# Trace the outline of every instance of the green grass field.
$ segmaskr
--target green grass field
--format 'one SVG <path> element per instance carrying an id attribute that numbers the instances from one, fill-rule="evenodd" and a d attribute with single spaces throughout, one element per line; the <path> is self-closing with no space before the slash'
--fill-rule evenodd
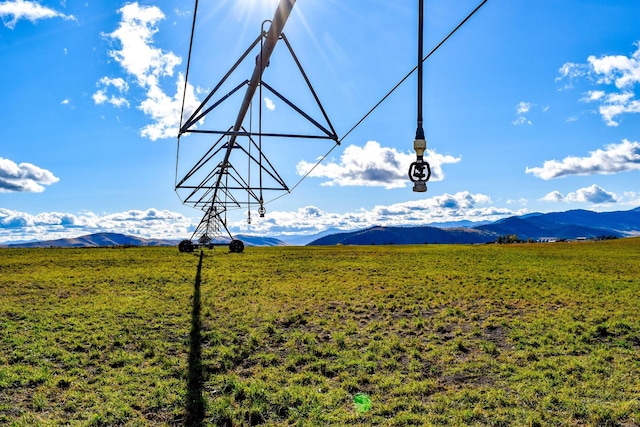
<path id="1" fill-rule="evenodd" d="M 90 426 L 231 425 L 312 426 L 369 425 L 640 426 L 640 237 L 606 242 L 465 246 L 457 245 L 249 248 L 241 255 L 220 250 L 180 254 L 176 248 L 0 249 L 0 425 L 21 426 L 85 425 Z M 356 410 L 354 395 L 365 392 L 372 402 L 370 410 Z"/>

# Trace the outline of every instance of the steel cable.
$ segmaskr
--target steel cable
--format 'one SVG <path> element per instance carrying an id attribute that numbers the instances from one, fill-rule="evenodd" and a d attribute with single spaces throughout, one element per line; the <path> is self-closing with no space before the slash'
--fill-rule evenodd
<path id="1" fill-rule="evenodd" d="M 348 131 L 343 136 L 338 142 L 341 142 L 354 130 L 376 109 L 402 84 L 417 70 L 418 66 L 417 65 L 409 72 L 379 101 Z M 443 39 L 421 60 L 424 62 L 434 53 L 456 32 L 489 0 L 484 0 L 463 20 Z"/>

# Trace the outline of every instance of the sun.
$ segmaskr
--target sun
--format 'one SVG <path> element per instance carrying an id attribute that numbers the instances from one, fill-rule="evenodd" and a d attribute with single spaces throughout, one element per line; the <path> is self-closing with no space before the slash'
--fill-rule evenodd
<path id="1" fill-rule="evenodd" d="M 262 19 L 271 19 L 276 8 L 280 0 L 234 0 L 234 12 L 239 14 L 244 18 L 252 17 L 253 18 L 257 17 Z"/>

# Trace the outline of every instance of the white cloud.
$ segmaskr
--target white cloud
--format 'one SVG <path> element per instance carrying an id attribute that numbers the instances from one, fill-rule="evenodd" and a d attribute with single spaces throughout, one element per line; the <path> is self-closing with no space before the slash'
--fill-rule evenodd
<path id="1" fill-rule="evenodd" d="M 589 187 L 578 189 L 577 191 L 568 193 L 566 196 L 562 195 L 559 191 L 553 191 L 544 196 L 541 200 L 548 202 L 584 202 L 594 204 L 606 204 L 618 202 L 618 198 L 616 194 L 609 192 L 594 184 Z"/>
<path id="2" fill-rule="evenodd" d="M 516 105 L 516 113 L 517 117 L 511 124 L 518 125 L 522 125 L 526 124 L 531 125 L 532 121 L 525 117 L 525 114 L 530 113 L 531 108 L 536 105 L 528 102 L 522 101 Z"/>
<path id="3" fill-rule="evenodd" d="M 123 78 L 115 78 L 103 77 L 99 80 L 98 85 L 101 89 L 97 90 L 92 97 L 96 106 L 104 103 L 108 103 L 116 107 L 120 107 L 124 106 L 129 107 L 129 103 L 127 99 L 121 96 L 129 90 L 129 85 Z M 118 96 L 114 95 L 108 96 L 107 93 L 110 87 L 114 87 L 118 93 Z"/>
<path id="4" fill-rule="evenodd" d="M 133 77 L 137 86 L 145 91 L 145 99 L 141 101 L 137 108 L 153 119 L 153 123 L 143 127 L 140 132 L 142 136 L 152 140 L 177 137 L 185 80 L 183 75 L 179 73 L 177 77 L 175 95 L 169 96 L 163 90 L 161 84 L 162 78 L 173 77 L 175 67 L 181 63 L 181 58 L 170 51 L 166 52 L 154 46 L 154 35 L 159 31 L 158 24 L 166 17 L 159 8 L 154 6 L 141 6 L 137 3 L 128 3 L 120 9 L 121 19 L 118 27 L 114 32 L 103 35 L 118 44 L 120 48 L 108 51 L 109 56 L 122 66 L 127 75 Z M 108 102 L 115 106 L 129 105 L 127 100 L 121 96 L 107 96 L 105 87 L 112 85 L 122 94 L 128 91 L 128 85 L 123 78 L 111 79 L 104 77 L 99 82 L 103 87 L 93 95 L 95 104 Z M 184 116 L 188 116 L 199 104 L 193 86 L 187 85 Z M 117 80 L 119 85 L 114 84 Z"/>
<path id="5" fill-rule="evenodd" d="M 107 96 L 105 92 L 105 90 L 97 90 L 92 96 L 93 99 L 95 104 L 99 105 L 104 103 L 108 101 L 109 98 Z"/>
<path id="6" fill-rule="evenodd" d="M 121 78 L 112 78 L 104 77 L 100 79 L 99 83 L 104 86 L 109 87 L 107 86 L 112 86 L 116 88 L 119 92 L 123 93 L 128 91 L 129 87 L 128 83 L 123 79 Z"/>
<path id="7" fill-rule="evenodd" d="M 154 140 L 165 138 L 175 138 L 178 133 L 178 129 L 180 125 L 180 113 L 182 106 L 182 98 L 185 82 L 184 76 L 179 73 L 176 85 L 176 91 L 173 97 L 166 95 L 158 85 L 149 89 L 147 99 L 142 102 L 139 107 L 144 113 L 152 117 L 155 121 L 141 129 L 141 136 Z M 198 107 L 199 103 L 196 96 L 194 87 L 188 83 L 185 95 L 183 118 L 187 119 L 194 110 Z"/>
<path id="8" fill-rule="evenodd" d="M 606 124 L 609 126 L 618 126 L 620 122 L 615 120 L 616 118 L 626 113 L 640 113 L 640 101 L 633 99 L 634 94 L 630 93 L 624 93 L 622 94 L 612 94 L 606 97 L 605 102 L 599 107 L 599 111 Z"/>
<path id="9" fill-rule="evenodd" d="M 586 92 L 584 97 L 580 99 L 583 102 L 590 102 L 600 100 L 605 96 L 605 92 L 601 90 L 592 90 L 594 91 L 590 91 Z"/>
<path id="10" fill-rule="evenodd" d="M 76 237 L 87 234 L 102 232 L 113 232 L 149 238 L 158 238 L 177 239 L 190 237 L 194 226 L 197 222 L 181 214 L 165 210 L 152 209 L 142 210 L 132 210 L 123 212 L 99 215 L 92 212 L 84 212 L 77 214 L 54 212 L 47 212 L 34 215 L 26 213 L 0 208 L 0 242 L 23 240 L 45 240 L 63 238 Z"/>
<path id="11" fill-rule="evenodd" d="M 26 19 L 34 23 L 39 20 L 54 18 L 61 18 L 67 20 L 75 20 L 74 15 L 66 15 L 53 9 L 43 6 L 36 2 L 21 0 L 13 0 L 0 3 L 0 19 L 1 17 L 6 28 L 13 29 L 19 20 Z M 11 18 L 7 20 L 8 17 L 12 17 Z"/>
<path id="12" fill-rule="evenodd" d="M 175 66 L 181 64 L 181 58 L 170 52 L 164 52 L 160 49 L 153 46 L 153 37 L 158 31 L 158 23 L 165 18 L 161 10 L 154 6 L 141 6 L 136 3 L 128 3 L 119 10 L 122 17 L 118 28 L 106 36 L 119 42 L 121 49 L 109 51 L 109 55 L 113 58 L 130 74 L 136 77 L 140 86 L 145 87 L 153 86 L 157 84 L 157 78 L 161 76 L 172 76 Z M 150 80 L 154 76 L 156 79 Z"/>
<path id="13" fill-rule="evenodd" d="M 466 191 L 453 194 L 445 194 L 424 199 L 399 203 L 390 205 L 378 205 L 368 210 L 362 209 L 354 212 L 340 213 L 330 213 L 313 206 L 307 206 L 292 212 L 283 212 L 279 211 L 269 212 L 265 218 L 254 222 L 249 227 L 244 220 L 231 224 L 233 228 L 242 232 L 250 232 L 260 234 L 298 234 L 303 233 L 312 234 L 330 228 L 337 228 L 347 230 L 351 230 L 369 227 L 373 225 L 392 226 L 416 226 L 462 220 L 475 221 L 496 220 L 506 216 L 523 214 L 529 212 L 525 210 L 516 211 L 491 206 L 492 201 L 488 196 L 481 194 L 472 194 Z"/>
<path id="14" fill-rule="evenodd" d="M 388 189 L 397 188 L 402 188 L 409 184 L 408 171 L 410 164 L 416 159 L 415 154 L 400 152 L 393 148 L 383 147 L 376 141 L 368 141 L 363 148 L 354 144 L 346 147 L 340 158 L 339 163 L 333 162 L 318 165 L 309 173 L 308 177 L 329 178 L 321 185 L 330 186 L 380 186 Z M 431 181 L 440 181 L 445 177 L 442 168 L 443 164 L 460 162 L 461 158 L 448 155 L 442 155 L 432 150 L 428 150 L 425 159 L 429 162 L 432 173 Z M 304 175 L 316 164 L 302 161 L 297 164 L 297 171 L 299 175 Z"/>
<path id="15" fill-rule="evenodd" d="M 540 199 L 541 201 L 550 202 L 561 202 L 564 200 L 564 196 L 559 191 L 555 190 L 547 194 Z"/>
<path id="16" fill-rule="evenodd" d="M 264 97 L 265 106 L 268 110 L 272 111 L 275 110 L 276 106 L 273 100 L 267 97 Z"/>
<path id="17" fill-rule="evenodd" d="M 596 204 L 612 203 L 617 202 L 617 195 L 614 193 L 608 192 L 602 188 L 594 184 L 589 187 L 583 188 L 571 193 L 567 194 L 566 200 L 573 202 L 586 202 Z"/>
<path id="18" fill-rule="evenodd" d="M 116 107 L 120 107 L 124 106 L 129 107 L 129 103 L 127 99 L 122 97 L 117 97 L 113 96 L 107 100 L 112 105 Z"/>
<path id="19" fill-rule="evenodd" d="M 571 79 L 575 79 L 587 75 L 589 71 L 587 66 L 584 64 L 579 64 L 570 62 L 566 62 L 559 70 L 559 76 L 555 79 L 557 83 L 558 82 L 565 78 Z"/>
<path id="20" fill-rule="evenodd" d="M 525 172 L 530 173 L 539 178 L 546 180 L 567 176 L 574 175 L 612 174 L 627 171 L 640 170 L 640 142 L 632 142 L 625 139 L 619 144 L 611 144 L 606 146 L 604 150 L 600 149 L 590 152 L 590 156 L 586 157 L 579 157 L 571 156 L 567 157 L 561 161 L 553 160 L 545 161 L 542 167 L 526 168 Z"/>
<path id="21" fill-rule="evenodd" d="M 129 107 L 129 103 L 127 99 L 123 97 L 118 97 L 114 95 L 108 97 L 105 90 L 97 90 L 92 96 L 95 104 L 98 105 L 106 103 L 110 104 L 116 107 L 120 107 L 124 106 Z"/>
<path id="22" fill-rule="evenodd" d="M 29 163 L 22 163 L 18 164 L 8 159 L 0 158 L 0 193 L 13 192 L 43 192 L 45 189 L 44 185 L 50 185 L 60 180 L 51 172 Z"/>
<path id="23" fill-rule="evenodd" d="M 516 113 L 519 114 L 524 114 L 530 111 L 530 110 L 533 105 L 532 103 L 522 101 L 517 104 L 516 109 Z"/>
<path id="24" fill-rule="evenodd" d="M 629 56 L 619 55 L 604 55 L 598 58 L 594 55 L 590 55 L 585 64 L 566 63 L 559 70 L 560 75 L 555 81 L 566 79 L 571 82 L 581 79 L 586 79 L 589 83 L 607 87 L 589 91 L 579 100 L 583 102 L 600 102 L 598 110 L 603 119 L 608 126 L 618 126 L 620 117 L 626 114 L 640 113 L 640 101 L 636 100 L 635 88 L 640 82 L 640 42 L 638 42 L 636 51 Z"/>
<path id="25" fill-rule="evenodd" d="M 526 206 L 528 202 L 529 201 L 525 198 L 520 198 L 516 200 L 510 199 L 509 199 L 505 202 L 509 205 L 514 204 L 518 204 L 522 206 Z"/>
<path id="26" fill-rule="evenodd" d="M 640 81 L 640 45 L 638 45 L 638 49 L 629 57 L 621 55 L 611 55 L 598 58 L 592 55 L 587 59 L 593 70 L 599 78 L 598 83 L 609 84 L 613 82 L 618 89 L 626 89 L 631 87 Z"/>
<path id="27" fill-rule="evenodd" d="M 633 207 L 637 207 L 640 206 L 640 192 L 630 191 L 626 192 L 625 191 L 623 195 L 625 200 L 620 202 Z"/>
<path id="28" fill-rule="evenodd" d="M 514 121 L 513 119 L 512 124 L 517 125 L 522 125 L 526 124 L 531 125 L 532 123 L 532 121 L 523 116 L 518 116 Z"/>
<path id="29" fill-rule="evenodd" d="M 174 13 L 179 16 L 188 16 L 191 14 L 191 10 L 185 9 L 186 10 L 181 10 L 176 7 L 175 9 L 174 7 Z"/>

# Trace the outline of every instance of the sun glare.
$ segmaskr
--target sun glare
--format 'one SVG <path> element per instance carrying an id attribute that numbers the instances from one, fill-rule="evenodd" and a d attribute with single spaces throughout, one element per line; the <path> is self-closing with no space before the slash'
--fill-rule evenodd
<path id="1" fill-rule="evenodd" d="M 256 17 L 266 19 L 271 19 L 278 4 L 279 0 L 238 0 L 234 2 L 234 12 L 244 17 Z"/>

